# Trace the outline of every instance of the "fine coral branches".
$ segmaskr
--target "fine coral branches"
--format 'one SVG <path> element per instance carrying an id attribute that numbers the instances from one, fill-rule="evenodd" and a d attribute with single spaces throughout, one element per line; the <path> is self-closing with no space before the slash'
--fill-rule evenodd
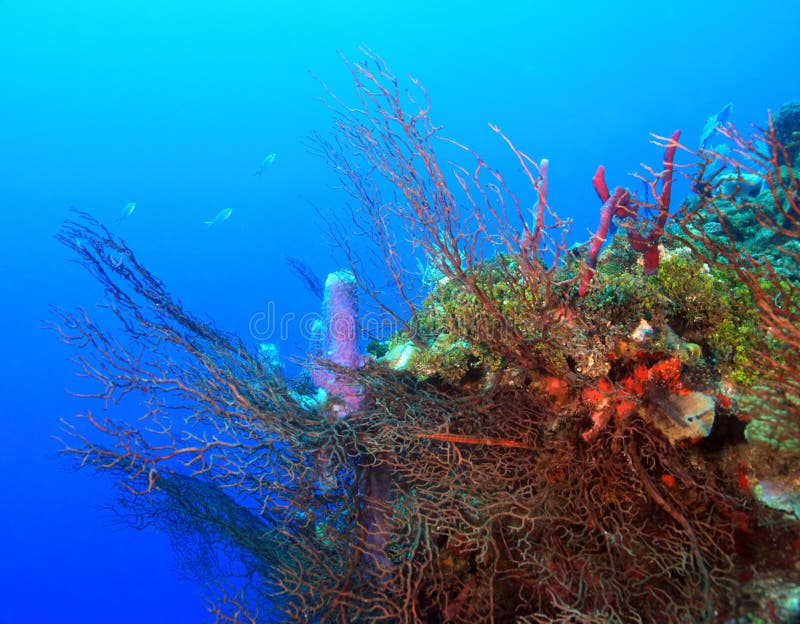
<path id="1" fill-rule="evenodd" d="M 800 357 L 800 234 L 800 183 L 785 147 L 778 141 L 771 117 L 766 128 L 746 137 L 730 124 L 718 128 L 718 133 L 728 139 L 731 148 L 705 149 L 693 153 L 698 159 L 697 170 L 691 173 L 695 194 L 675 215 L 676 228 L 670 235 L 679 243 L 690 247 L 694 255 L 727 279 L 729 286 L 745 294 L 732 299 L 742 312 L 756 315 L 759 332 L 753 335 L 753 350 L 744 365 L 758 381 L 742 394 L 763 405 L 755 422 L 748 426 L 751 436 L 800 451 L 797 441 L 800 437 Z"/>
<path id="2" fill-rule="evenodd" d="M 548 349 L 519 334 L 497 297 L 497 287 L 507 291 L 506 300 L 526 309 L 518 316 L 541 328 L 542 343 L 559 321 L 553 310 L 563 305 L 564 294 L 550 277 L 559 267 L 569 223 L 556 217 L 547 204 L 548 161 L 537 162 L 522 152 L 495 126 L 490 126 L 508 146 L 521 166 L 533 207 L 533 214 L 497 171 L 491 168 L 478 154 L 458 142 L 440 138 L 439 129 L 430 119 L 430 105 L 423 89 L 413 80 L 414 91 L 403 92 L 381 59 L 368 51 L 365 63 L 348 63 L 356 88 L 358 106 L 348 106 L 331 94 L 336 116 L 334 139 L 318 139 L 317 148 L 336 171 L 354 202 L 339 225 L 333 220 L 332 231 L 363 290 L 385 313 L 405 304 L 413 320 L 431 285 L 420 280 L 409 260 L 416 255 L 418 261 L 432 267 L 443 281 L 475 301 L 486 321 L 496 328 L 495 347 L 516 358 L 540 359 L 539 353 Z M 468 166 L 441 162 L 436 149 L 455 148 L 455 155 L 467 155 L 473 163 Z M 375 286 L 376 273 L 395 286 L 394 296 Z M 351 245 L 354 235 L 362 239 L 359 251 Z"/>
<path id="3" fill-rule="evenodd" d="M 64 452 L 80 463 L 114 475 L 127 494 L 122 504 L 137 516 L 170 532 L 178 541 L 185 541 L 184 532 L 198 530 L 217 547 L 232 548 L 242 554 L 243 574 L 256 575 L 262 585 L 257 593 L 269 597 L 286 575 L 300 576 L 296 561 L 276 562 L 268 553 L 284 551 L 288 543 L 302 544 L 307 553 L 317 551 L 320 564 L 326 557 L 319 543 L 346 525 L 337 526 L 335 508 L 317 493 L 316 487 L 343 488 L 341 514 L 350 514 L 357 484 L 334 463 L 325 474 L 317 474 L 309 461 L 317 449 L 314 439 L 324 438 L 327 426 L 299 405 L 284 381 L 269 370 L 236 339 L 191 316 L 167 293 L 160 281 L 139 265 L 126 245 L 88 215 L 80 214 L 63 228 L 60 238 L 78 253 L 81 263 L 100 280 L 105 290 L 106 310 L 96 314 L 107 322 L 116 322 L 116 333 L 106 332 L 88 312 L 58 312 L 60 337 L 80 349 L 77 361 L 82 375 L 101 390 L 82 394 L 102 400 L 104 407 L 133 415 L 127 420 L 105 414 L 101 418 L 88 411 L 65 428 Z M 327 445 L 326 452 L 346 465 L 351 461 L 346 453 L 335 453 L 335 445 Z M 293 597 L 277 601 L 292 610 Z M 314 531 L 324 517 L 326 529 Z"/>

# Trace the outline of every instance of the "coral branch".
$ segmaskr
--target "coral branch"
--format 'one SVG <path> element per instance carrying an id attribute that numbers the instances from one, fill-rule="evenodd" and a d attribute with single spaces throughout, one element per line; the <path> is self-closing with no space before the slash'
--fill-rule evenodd
<path id="1" fill-rule="evenodd" d="M 644 234 L 631 227 L 627 229 L 628 239 L 632 248 L 644 255 L 644 274 L 652 274 L 656 272 L 659 262 L 659 253 L 658 246 L 669 215 L 674 164 L 674 158 L 678 145 L 680 131 L 676 130 L 664 145 L 665 149 L 662 172 L 654 175 L 654 181 L 649 182 L 657 201 L 657 216 L 649 225 L 648 232 Z M 631 198 L 629 191 L 621 187 L 616 187 L 610 196 L 604 177 L 604 168 L 600 166 L 591 180 L 597 193 L 603 203 L 600 210 L 600 222 L 597 230 L 590 240 L 586 261 L 580 277 L 579 296 L 585 295 L 594 273 L 600 251 L 607 238 L 611 223 L 613 218 L 632 219 L 636 217 L 640 204 Z M 655 194 L 656 180 L 661 180 L 661 192 Z"/>

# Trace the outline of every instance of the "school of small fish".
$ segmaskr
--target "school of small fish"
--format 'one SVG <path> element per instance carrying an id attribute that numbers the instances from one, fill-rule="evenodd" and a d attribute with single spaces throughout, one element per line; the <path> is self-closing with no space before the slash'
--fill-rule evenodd
<path id="1" fill-rule="evenodd" d="M 230 208 L 220 210 L 212 219 L 203 221 L 208 228 L 221 223 L 229 219 L 234 211 Z M 277 153 L 269 153 L 263 159 L 259 167 L 253 174 L 260 176 L 269 168 L 273 165 L 277 157 Z M 120 223 L 130 218 L 133 214 L 136 208 L 136 202 L 129 202 L 124 205 L 120 214 L 115 222 Z"/>

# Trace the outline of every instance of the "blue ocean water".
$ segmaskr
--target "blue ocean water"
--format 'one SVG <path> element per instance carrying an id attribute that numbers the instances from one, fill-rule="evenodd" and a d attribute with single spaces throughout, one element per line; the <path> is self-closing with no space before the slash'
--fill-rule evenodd
<path id="1" fill-rule="evenodd" d="M 286 268 L 285 255 L 299 257 L 321 275 L 338 268 L 314 208 L 343 202 L 324 163 L 306 147 L 307 136 L 330 128 L 331 113 L 319 99 L 326 93 L 311 71 L 344 98 L 352 95 L 349 75 L 337 52 L 357 61 L 362 43 L 384 58 L 399 78 L 411 74 L 428 88 L 434 122 L 445 126 L 444 133 L 478 150 L 488 162 L 512 166 L 507 150 L 486 125 L 494 122 L 533 158 L 550 158 L 550 204 L 561 216 L 574 218 L 577 241 L 596 225 L 598 204 L 589 180 L 600 163 L 613 183 L 625 183 L 641 162 L 659 162 L 660 150 L 649 144 L 649 132 L 667 134 L 680 127 L 687 145 L 698 139 L 706 117 L 733 101 L 735 123 L 763 123 L 767 111 L 800 96 L 800 49 L 796 44 L 800 4 L 788 0 L 649 3 L 645 2 L 553 3 L 527 1 L 291 2 L 148 0 L 122 2 L 35 0 L 0 0 L 0 287 L 5 345 L 3 350 L 0 479 L 1 624 L 28 622 L 200 622 L 206 617 L 201 589 L 180 577 L 166 536 L 122 527 L 97 506 L 114 502 L 114 491 L 105 480 L 75 473 L 56 457 L 59 422 L 83 408 L 67 391 L 80 385 L 67 348 L 42 327 L 49 318 L 48 305 L 93 307 L 103 293 L 53 237 L 73 205 L 107 222 L 192 311 L 248 338 L 251 319 L 274 304 L 278 315 L 316 310 L 318 302 Z M 283 355 L 300 352 L 305 344 L 293 325 L 281 346 Z M 202 223 L 229 208 L 230 218 L 209 228 Z M 260 175 L 253 175 L 269 153 L 277 156 Z M 116 223 L 128 202 L 137 204 L 132 214 Z"/>

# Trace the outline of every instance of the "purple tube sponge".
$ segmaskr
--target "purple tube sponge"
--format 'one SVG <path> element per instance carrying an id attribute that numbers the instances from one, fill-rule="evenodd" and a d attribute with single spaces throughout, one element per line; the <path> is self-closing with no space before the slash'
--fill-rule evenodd
<path id="1" fill-rule="evenodd" d="M 351 271 L 338 271 L 328 275 L 325 283 L 322 310 L 322 320 L 312 328 L 312 355 L 321 358 L 339 366 L 354 369 L 362 365 L 362 358 L 358 350 L 357 301 L 357 285 L 355 277 Z M 311 372 L 314 383 L 327 391 L 329 395 L 334 395 L 342 398 L 343 404 L 335 407 L 333 412 L 341 419 L 359 408 L 361 401 L 361 390 L 347 374 L 319 366 L 314 366 Z"/>

